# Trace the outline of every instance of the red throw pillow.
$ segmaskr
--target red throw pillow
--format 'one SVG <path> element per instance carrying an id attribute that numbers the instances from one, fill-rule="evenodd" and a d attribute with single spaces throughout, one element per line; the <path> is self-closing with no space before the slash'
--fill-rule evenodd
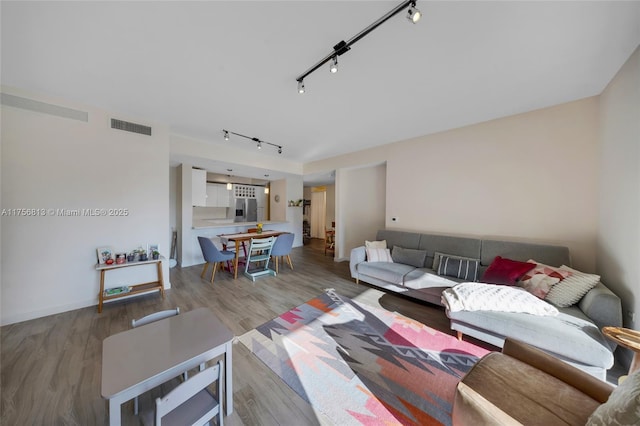
<path id="1" fill-rule="evenodd" d="M 508 285 L 515 285 L 517 280 L 537 265 L 533 263 L 521 262 L 497 256 L 482 276 L 481 282 L 488 283 Z"/>

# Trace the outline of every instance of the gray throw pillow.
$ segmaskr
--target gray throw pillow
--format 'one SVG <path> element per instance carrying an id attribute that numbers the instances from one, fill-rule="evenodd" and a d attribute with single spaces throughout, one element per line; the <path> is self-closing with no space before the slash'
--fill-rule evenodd
<path id="1" fill-rule="evenodd" d="M 424 263 L 427 253 L 425 250 L 408 249 L 397 246 L 393 246 L 391 254 L 392 258 L 395 263 L 400 263 L 420 268 L 424 267 Z"/>
<path id="2" fill-rule="evenodd" d="M 477 259 L 479 262 L 479 259 L 468 257 L 451 254 L 439 252 L 436 251 L 434 254 L 434 259 L 432 268 L 434 271 L 438 271 L 440 260 L 443 256 L 447 256 L 451 258 L 476 261 Z"/>
<path id="3" fill-rule="evenodd" d="M 479 265 L 479 259 L 465 259 L 458 257 L 445 255 L 441 255 L 437 271 L 437 274 L 462 279 L 466 281 L 477 281 Z"/>

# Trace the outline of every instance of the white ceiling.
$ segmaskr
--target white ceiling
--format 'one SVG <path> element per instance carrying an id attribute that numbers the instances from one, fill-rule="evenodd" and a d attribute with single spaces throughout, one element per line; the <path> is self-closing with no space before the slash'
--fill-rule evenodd
<path id="1" fill-rule="evenodd" d="M 284 146 L 283 158 L 303 163 L 600 94 L 640 42 L 640 1 L 429 2 L 417 1 L 424 18 L 415 26 L 398 14 L 358 42 L 339 60 L 340 71 L 332 76 L 326 64 L 305 79 L 307 93 L 298 95 L 295 78 L 325 56 L 340 39 L 346 41 L 400 3 L 396 1 L 320 1 L 100 2 L 2 2 L 2 84 L 69 99 L 151 121 L 169 124 L 171 132 L 216 144 L 234 143 L 254 151 L 253 143 L 237 138 L 224 142 L 222 128 Z M 223 173 L 229 164 L 216 163 L 214 171 Z M 276 149 L 264 147 L 264 155 L 278 156 Z"/>

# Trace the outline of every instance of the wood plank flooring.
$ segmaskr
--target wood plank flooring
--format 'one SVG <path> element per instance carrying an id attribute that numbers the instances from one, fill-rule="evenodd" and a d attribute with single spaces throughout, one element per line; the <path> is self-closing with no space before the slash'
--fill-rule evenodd
<path id="1" fill-rule="evenodd" d="M 108 425 L 108 409 L 106 401 L 100 396 L 102 341 L 110 335 L 129 329 L 131 320 L 153 312 L 178 306 L 185 312 L 200 307 L 208 307 L 238 336 L 331 288 L 345 296 L 409 316 L 432 327 L 453 335 L 442 308 L 382 292 L 365 284 L 356 285 L 350 277 L 348 262 L 335 263 L 331 257 L 324 255 L 323 240 L 312 240 L 311 244 L 293 249 L 291 256 L 295 270 L 283 264 L 277 277 L 262 277 L 254 283 L 241 275 L 236 281 L 228 272 L 217 272 L 214 287 L 207 279 L 200 279 L 201 266 L 171 268 L 171 287 L 163 301 L 157 294 L 104 304 L 103 314 L 98 314 L 95 306 L 1 327 L 0 370 L 1 388 L 0 425 Z M 227 425 L 312 425 L 331 424 L 294 392 L 242 344 L 234 344 L 234 414 L 224 419 Z M 139 425 L 138 417 L 133 415 L 132 401 L 122 406 L 123 425 Z M 140 406 L 151 406 L 153 400 L 162 390 L 158 390 L 140 397 Z M 491 346 L 473 341 L 485 347 Z"/>

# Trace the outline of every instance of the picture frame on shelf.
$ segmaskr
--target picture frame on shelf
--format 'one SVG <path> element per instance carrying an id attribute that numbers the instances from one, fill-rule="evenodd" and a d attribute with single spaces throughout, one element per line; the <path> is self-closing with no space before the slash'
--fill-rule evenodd
<path id="1" fill-rule="evenodd" d="M 109 260 L 114 261 L 115 261 L 115 256 L 113 248 L 109 246 L 105 246 L 103 247 L 98 247 L 96 251 L 97 251 L 97 254 L 98 264 L 103 265 L 103 264 L 107 264 Z"/>
<path id="2" fill-rule="evenodd" d="M 156 260 L 159 256 L 159 244 L 157 243 L 150 243 L 148 244 L 147 245 L 147 254 L 149 259 L 153 259 Z M 158 252 L 158 257 L 154 257 L 154 253 Z"/>

